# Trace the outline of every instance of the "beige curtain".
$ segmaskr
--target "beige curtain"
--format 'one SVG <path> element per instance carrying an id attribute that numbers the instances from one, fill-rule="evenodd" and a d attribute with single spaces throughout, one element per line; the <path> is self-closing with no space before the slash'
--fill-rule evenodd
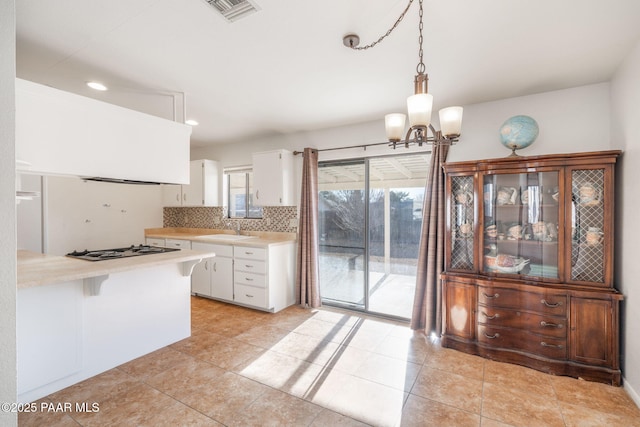
<path id="1" fill-rule="evenodd" d="M 427 335 L 434 332 L 439 336 L 441 335 L 441 319 L 442 315 L 440 275 L 444 267 L 445 216 L 444 177 L 441 165 L 445 162 L 450 147 L 446 145 L 437 145 L 433 148 L 431 161 L 428 172 L 423 205 L 423 218 L 419 251 L 415 293 L 411 325 L 411 329 L 424 330 Z"/>
<path id="2" fill-rule="evenodd" d="M 309 307 L 313 308 L 322 306 L 319 288 L 318 247 L 318 151 L 305 147 L 303 155 L 302 188 L 301 192 L 297 262 L 296 293 L 296 302 L 304 307 Z"/>

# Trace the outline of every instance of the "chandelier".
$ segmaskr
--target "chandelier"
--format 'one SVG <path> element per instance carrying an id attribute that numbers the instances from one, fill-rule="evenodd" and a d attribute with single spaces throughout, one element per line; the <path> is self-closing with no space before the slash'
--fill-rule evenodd
<path id="1" fill-rule="evenodd" d="M 421 146 L 425 143 L 436 145 L 451 145 L 456 143 L 461 132 L 461 125 L 463 108 L 458 106 L 443 108 L 439 112 L 441 130 L 437 131 L 431 123 L 431 116 L 433 100 L 433 96 L 428 93 L 428 76 L 425 72 L 426 68 L 423 61 L 423 0 L 418 0 L 419 4 L 419 61 L 416 68 L 417 73 L 414 79 L 414 95 L 407 97 L 407 106 L 409 121 L 409 127 L 403 142 L 402 137 L 405 129 L 406 115 L 402 113 L 386 114 L 385 119 L 385 126 L 387 137 L 391 146 L 395 149 L 397 144 L 401 144 L 408 148 L 412 143 Z M 355 34 L 349 34 L 343 37 L 344 45 L 355 50 L 365 50 L 373 47 L 386 38 L 401 22 L 414 0 L 409 0 L 407 6 L 391 28 L 375 42 L 365 46 L 359 46 L 360 38 Z"/>

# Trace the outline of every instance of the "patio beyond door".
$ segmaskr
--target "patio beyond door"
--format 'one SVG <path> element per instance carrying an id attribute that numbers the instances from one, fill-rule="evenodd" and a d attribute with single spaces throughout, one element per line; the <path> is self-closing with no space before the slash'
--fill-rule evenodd
<path id="1" fill-rule="evenodd" d="M 319 209 L 320 285 L 323 303 L 346 307 L 396 318 L 410 319 L 415 287 L 419 241 L 422 219 L 422 207 L 429 153 L 344 161 L 321 162 L 319 166 Z"/>

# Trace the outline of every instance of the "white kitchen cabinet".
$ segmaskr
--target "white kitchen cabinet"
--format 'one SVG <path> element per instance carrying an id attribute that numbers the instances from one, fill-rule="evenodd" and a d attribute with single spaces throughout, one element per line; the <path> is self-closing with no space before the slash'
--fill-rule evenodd
<path id="1" fill-rule="evenodd" d="M 190 183 L 187 185 L 167 185 L 163 186 L 163 205 L 168 207 L 183 206 L 215 206 L 219 205 L 218 194 L 218 164 L 216 161 L 203 159 L 201 160 L 195 160 L 190 162 Z"/>
<path id="2" fill-rule="evenodd" d="M 30 164 L 29 173 L 47 175 L 60 175 L 105 178 L 180 184 L 186 184 L 188 179 L 191 126 L 146 114 L 25 80 L 16 78 L 16 157 Z M 154 161 L 148 161 L 151 154 Z"/>
<path id="3" fill-rule="evenodd" d="M 165 247 L 165 239 L 159 238 L 154 238 L 146 237 L 145 240 L 145 244 L 150 246 L 161 247 Z"/>
<path id="4" fill-rule="evenodd" d="M 253 153 L 253 204 L 259 206 L 291 206 L 296 204 L 294 196 L 293 155 L 290 151 L 284 150 L 276 150 L 274 151 Z"/>
<path id="5" fill-rule="evenodd" d="M 224 245 L 196 242 L 192 242 L 192 249 L 196 250 L 213 251 L 217 256 L 203 260 L 200 264 L 195 266 L 192 276 L 192 293 L 200 295 L 228 301 L 233 301 L 233 247 L 229 245 Z"/>
<path id="6" fill-rule="evenodd" d="M 192 243 L 190 240 L 178 239 L 165 239 L 165 247 L 171 248 L 182 249 L 191 249 L 192 247 Z"/>
<path id="7" fill-rule="evenodd" d="M 192 249 L 197 250 L 212 251 L 216 253 L 216 257 L 203 260 L 200 264 L 195 266 L 192 276 L 192 293 L 203 296 L 234 303 L 266 311 L 277 312 L 294 303 L 295 241 L 262 247 L 235 246 L 231 244 L 216 244 L 192 241 Z"/>
<path id="8" fill-rule="evenodd" d="M 279 311 L 294 303 L 295 241 L 287 243 L 262 247 L 234 246 L 234 301 L 239 304 L 245 305 L 273 312 Z"/>

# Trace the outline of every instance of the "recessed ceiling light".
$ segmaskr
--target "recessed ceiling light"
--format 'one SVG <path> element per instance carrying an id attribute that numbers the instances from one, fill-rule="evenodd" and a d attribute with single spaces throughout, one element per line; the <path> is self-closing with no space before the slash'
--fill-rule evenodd
<path id="1" fill-rule="evenodd" d="M 186 124 L 193 126 L 197 126 L 199 123 L 198 121 L 191 119 L 189 119 L 185 121 L 185 125 Z"/>
<path id="2" fill-rule="evenodd" d="M 92 88 L 92 89 L 100 91 L 105 91 L 109 89 L 103 84 L 98 82 L 91 81 L 86 83 L 88 87 Z"/>

